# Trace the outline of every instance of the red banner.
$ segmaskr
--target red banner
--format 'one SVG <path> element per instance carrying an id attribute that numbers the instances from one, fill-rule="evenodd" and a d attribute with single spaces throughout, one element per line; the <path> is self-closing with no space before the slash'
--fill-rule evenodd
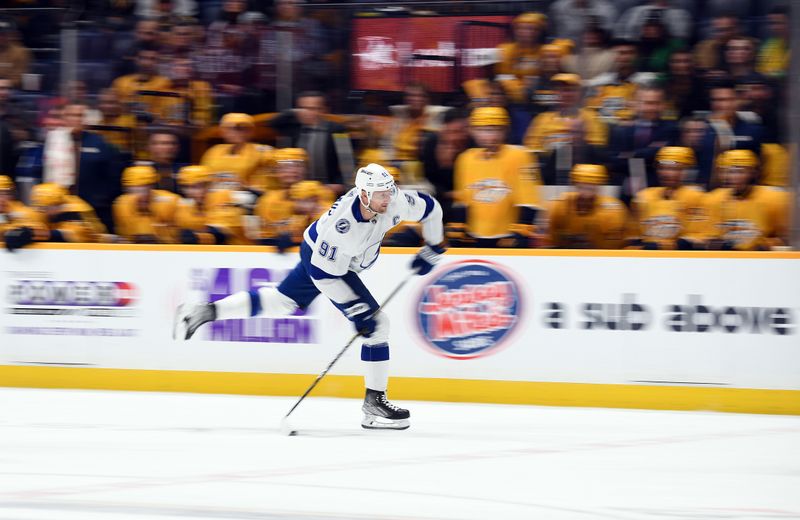
<path id="1" fill-rule="evenodd" d="M 353 90 L 370 90 L 400 91 L 409 81 L 422 81 L 434 92 L 450 92 L 457 89 L 456 80 L 462 81 L 479 77 L 485 77 L 496 59 L 496 46 L 507 40 L 507 26 L 512 18 L 507 16 L 450 16 L 442 17 L 355 19 L 352 40 Z"/>

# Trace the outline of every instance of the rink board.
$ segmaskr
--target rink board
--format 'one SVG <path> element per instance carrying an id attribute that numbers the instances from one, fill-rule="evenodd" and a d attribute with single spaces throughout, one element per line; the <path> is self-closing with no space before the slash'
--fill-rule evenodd
<path id="1" fill-rule="evenodd" d="M 391 397 L 400 399 L 703 410 L 800 414 L 800 343 L 796 326 L 800 309 L 800 253 L 728 253 L 528 251 L 462 250 L 449 253 L 431 276 L 413 278 L 385 311 L 391 319 Z M 279 255 L 264 247 L 129 246 L 101 245 L 88 248 L 50 245 L 0 256 L 0 294 L 4 295 L 0 332 L 0 385 L 5 386 L 288 395 L 299 395 L 353 334 L 350 325 L 325 299 L 319 298 L 306 313 L 288 317 L 223 322 L 201 329 L 197 341 L 177 342 L 171 339 L 172 312 L 177 302 L 213 300 L 254 286 L 278 283 L 296 263 L 297 254 Z M 413 249 L 384 250 L 378 262 L 362 276 L 379 302 L 406 276 Z M 360 347 L 354 344 L 314 393 L 351 398 L 362 394 Z"/>

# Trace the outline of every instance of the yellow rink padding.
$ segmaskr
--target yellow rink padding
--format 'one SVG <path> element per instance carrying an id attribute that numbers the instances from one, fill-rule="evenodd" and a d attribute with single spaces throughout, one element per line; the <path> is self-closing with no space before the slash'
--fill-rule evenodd
<path id="1" fill-rule="evenodd" d="M 729 412 L 800 415 L 800 390 L 782 390 L 689 386 L 616 385 L 571 383 L 474 380 L 394 377 L 389 381 L 392 400 L 418 400 L 559 406 L 633 408 L 669 410 L 705 410 Z M 89 389 L 292 396 L 300 396 L 317 375 L 222 372 L 117 369 L 27 366 L 0 366 L 0 386 L 12 387 Z M 359 376 L 327 375 L 312 394 L 318 396 L 359 398 L 363 396 L 363 379 Z"/>

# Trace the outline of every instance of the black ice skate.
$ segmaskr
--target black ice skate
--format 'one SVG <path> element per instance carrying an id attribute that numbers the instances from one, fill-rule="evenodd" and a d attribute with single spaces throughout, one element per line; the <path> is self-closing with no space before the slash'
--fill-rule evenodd
<path id="1" fill-rule="evenodd" d="M 182 304 L 177 308 L 175 318 L 173 329 L 173 339 L 184 340 L 190 339 L 201 325 L 216 319 L 216 309 L 213 303 L 189 305 L 191 304 Z"/>
<path id="2" fill-rule="evenodd" d="M 398 430 L 407 429 L 410 425 L 409 419 L 410 415 L 409 411 L 401 408 L 388 401 L 385 392 L 367 389 L 362 411 L 364 412 L 364 417 L 362 420 L 362 427 L 368 429 L 394 429 Z"/>

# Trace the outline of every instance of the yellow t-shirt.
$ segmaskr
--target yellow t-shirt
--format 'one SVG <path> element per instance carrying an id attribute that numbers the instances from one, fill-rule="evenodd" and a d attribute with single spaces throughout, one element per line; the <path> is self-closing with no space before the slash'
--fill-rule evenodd
<path id="1" fill-rule="evenodd" d="M 82 199 L 76 196 L 68 195 L 57 216 L 48 220 L 47 216 L 41 211 L 36 211 L 37 223 L 31 227 L 53 231 L 59 231 L 62 235 L 65 242 L 84 243 L 98 242 L 106 231 L 105 227 L 98 219 L 93 208 Z"/>
<path id="2" fill-rule="evenodd" d="M 236 204 L 230 191 L 226 190 L 212 190 L 206 196 L 201 207 L 192 199 L 181 199 L 177 205 L 175 220 L 178 229 L 187 229 L 197 232 L 201 244 L 214 244 L 214 238 L 208 231 L 209 225 L 226 236 L 225 243 L 233 245 L 246 245 L 250 243 L 245 234 L 244 225 L 245 211 Z"/>
<path id="3" fill-rule="evenodd" d="M 785 41 L 777 38 L 771 38 L 764 43 L 759 52 L 757 64 L 757 71 L 762 74 L 772 77 L 781 77 L 785 76 L 789 68 L 790 62 L 790 51 Z"/>
<path id="4" fill-rule="evenodd" d="M 527 129 L 524 141 L 525 146 L 536 152 L 550 153 L 562 143 L 571 142 L 570 128 L 578 118 L 581 122 L 584 130 L 584 137 L 587 143 L 596 146 L 606 146 L 608 141 L 608 131 L 606 126 L 593 111 L 586 109 L 580 109 L 575 116 L 565 116 L 557 111 L 550 111 L 542 113 L 535 118 Z"/>
<path id="5" fill-rule="evenodd" d="M 33 227 L 37 226 L 39 222 L 39 218 L 34 210 L 28 207 L 21 202 L 13 200 L 8 203 L 6 211 L 0 214 L 0 243 L 3 243 L 3 236 L 6 231 L 22 227 Z"/>
<path id="6" fill-rule="evenodd" d="M 243 186 L 261 191 L 277 188 L 277 182 L 274 178 L 272 170 L 272 147 L 253 143 L 245 143 L 237 153 L 232 153 L 233 145 L 229 144 L 222 144 L 216 145 L 207 150 L 201 160 L 201 164 L 207 167 L 215 174 L 228 173 L 235 175 Z"/>
<path id="7" fill-rule="evenodd" d="M 191 81 L 188 87 L 182 88 L 171 87 L 170 91 L 178 94 L 182 97 L 162 97 L 158 107 L 159 117 L 167 123 L 184 124 L 187 120 L 191 124 L 202 127 L 211 126 L 213 105 L 212 94 L 212 89 L 209 83 L 204 81 Z"/>
<path id="8" fill-rule="evenodd" d="M 736 250 L 754 250 L 784 244 L 788 234 L 790 198 L 789 193 L 776 188 L 765 186 L 753 186 L 745 198 L 737 198 L 730 188 L 719 188 L 706 195 L 705 201 L 710 218 L 713 236 L 731 243 Z"/>
<path id="9" fill-rule="evenodd" d="M 629 82 L 623 82 L 619 84 L 609 85 L 604 85 L 597 87 L 595 94 L 586 100 L 585 106 L 596 111 L 601 118 L 619 120 L 628 120 L 633 119 L 635 112 L 633 105 L 638 87 L 635 83 Z"/>
<path id="10" fill-rule="evenodd" d="M 290 198 L 290 189 L 271 190 L 260 197 L 254 210 L 254 214 L 261 218 L 261 238 L 275 238 L 284 233 L 289 233 L 295 242 L 302 240 L 303 233 L 306 228 L 332 205 L 335 198 L 333 193 L 319 182 L 313 181 L 316 185 L 315 193 L 308 199 L 299 202 Z M 302 204 L 314 205 L 315 208 L 305 212 L 298 211 Z"/>
<path id="11" fill-rule="evenodd" d="M 156 96 L 139 95 L 138 91 L 145 90 L 165 92 L 170 90 L 170 80 L 163 76 L 154 75 L 146 80 L 142 80 L 139 74 L 129 74 L 115 79 L 112 84 L 112 89 L 117 93 L 119 100 L 123 105 L 127 105 L 131 103 L 141 103 L 146 110 L 151 114 L 157 117 L 161 114 L 159 108 L 162 102 L 163 98 Z M 130 108 L 126 106 L 125 111 L 130 113 Z"/>
<path id="12" fill-rule="evenodd" d="M 497 48 L 500 60 L 495 66 L 495 73 L 508 96 L 515 102 L 524 102 L 524 78 L 538 75 L 540 64 L 539 60 L 540 54 L 540 45 L 530 48 L 522 48 L 514 42 L 500 44 Z"/>
<path id="13" fill-rule="evenodd" d="M 153 189 L 150 194 L 150 199 L 146 208 L 140 208 L 139 203 L 140 198 L 137 194 L 127 193 L 122 195 L 115 200 L 113 207 L 113 213 L 116 230 L 118 235 L 133 243 L 140 242 L 144 239 L 150 240 L 154 239 L 159 243 L 174 243 L 176 238 L 175 215 L 179 199 L 179 195 L 163 190 Z"/>
<path id="14" fill-rule="evenodd" d="M 617 249 L 622 248 L 627 225 L 627 211 L 623 203 L 616 198 L 598 195 L 591 210 L 585 213 L 579 212 L 577 206 L 577 192 L 568 192 L 551 202 L 548 214 L 548 232 L 551 245 L 558 248 L 597 249 Z"/>
<path id="15" fill-rule="evenodd" d="M 510 235 L 514 224 L 518 223 L 521 206 L 538 207 L 540 202 L 539 189 L 541 182 L 531 153 L 521 147 L 503 144 L 496 154 L 489 156 L 484 148 L 472 148 L 465 151 L 457 157 L 454 168 L 454 187 L 457 203 L 466 207 L 467 215 L 466 232 L 475 238 L 496 238 Z"/>
<path id="16" fill-rule="evenodd" d="M 660 249 L 676 249 L 678 238 L 683 238 L 699 241 L 709 238 L 709 222 L 703 201 L 705 193 L 693 186 L 681 186 L 673 192 L 671 198 L 665 198 L 666 189 L 662 187 L 654 187 L 645 189 L 639 192 L 634 201 L 634 212 L 638 229 L 638 236 L 642 241 L 656 243 Z"/>

